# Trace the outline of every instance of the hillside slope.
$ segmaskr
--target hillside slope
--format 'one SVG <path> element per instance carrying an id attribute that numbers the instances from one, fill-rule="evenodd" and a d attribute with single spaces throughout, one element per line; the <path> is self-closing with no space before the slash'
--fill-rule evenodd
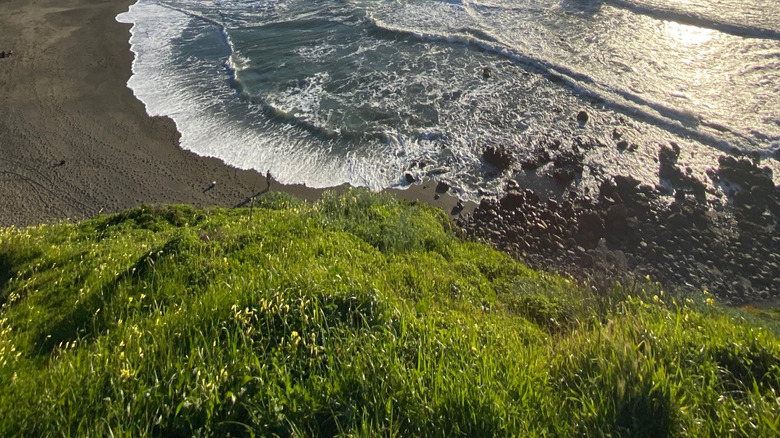
<path id="1" fill-rule="evenodd" d="M 671 296 L 652 283 L 619 288 L 597 297 L 564 278 L 537 272 L 484 245 L 459 240 L 442 212 L 421 205 L 400 203 L 386 196 L 357 190 L 342 195 L 330 194 L 313 206 L 276 193 L 263 198 L 254 209 L 194 209 L 186 206 L 144 207 L 79 223 L 0 230 L 0 436 L 472 436 L 777 436 L 780 425 L 780 347 L 775 333 L 719 307 L 707 296 Z"/>

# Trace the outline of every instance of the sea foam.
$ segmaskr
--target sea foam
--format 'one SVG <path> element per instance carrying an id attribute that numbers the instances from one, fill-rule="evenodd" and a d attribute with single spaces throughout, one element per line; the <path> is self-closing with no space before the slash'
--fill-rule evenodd
<path id="1" fill-rule="evenodd" d="M 327 143 L 326 140 L 309 138 L 285 125 L 270 128 L 262 106 L 248 103 L 237 95 L 236 89 L 230 86 L 231 70 L 244 70 L 251 61 L 234 54 L 221 26 L 211 20 L 204 20 L 199 29 L 201 33 L 184 37 L 189 29 L 192 34 L 193 23 L 202 17 L 150 1 L 142 0 L 117 17 L 118 22 L 133 24 L 130 41 L 135 57 L 132 67 L 133 75 L 127 84 L 144 104 L 149 115 L 171 117 L 181 134 L 181 147 L 203 156 L 216 157 L 237 168 L 251 168 L 263 171 L 270 170 L 276 179 L 283 183 L 304 184 L 313 187 L 328 187 L 347 183 L 379 189 L 399 183 L 398 172 L 392 173 L 386 170 L 400 166 L 393 156 L 370 160 L 353 153 L 330 155 L 328 145 L 319 144 L 313 147 L 312 143 Z M 185 38 L 199 38 L 198 55 L 182 60 L 182 53 L 176 53 Z M 309 90 L 309 100 L 317 90 Z"/>
<path id="2" fill-rule="evenodd" d="M 131 46 L 136 56 L 129 86 L 151 114 L 172 117 L 181 133 L 181 146 L 200 155 L 215 156 L 236 167 L 271 171 L 281 182 L 323 187 L 347 183 L 375 188 L 405 185 L 404 173 L 446 180 L 466 198 L 501 189 L 502 181 L 486 168 L 481 155 L 486 146 L 508 147 L 519 160 L 533 155 L 549 138 L 568 139 L 583 135 L 601 138 L 627 116 L 632 120 L 630 138 L 638 144 L 656 144 L 670 140 L 690 142 L 706 158 L 735 148 L 771 156 L 780 137 L 778 91 L 780 87 L 778 26 L 770 20 L 746 21 L 734 12 L 735 0 L 715 1 L 709 11 L 697 4 L 671 4 L 654 0 L 587 1 L 521 0 L 417 0 L 382 2 L 364 0 L 309 2 L 301 0 L 241 1 L 141 0 L 117 20 L 133 24 Z M 650 184 L 657 169 L 652 150 L 627 156 L 607 150 L 586 160 L 590 169 L 615 173 L 628 166 Z M 764 0 L 752 0 L 740 6 L 745 14 L 778 7 Z M 579 126 L 572 116 L 584 107 L 594 116 L 586 127 Z M 489 80 L 481 76 L 485 67 L 494 73 Z"/>

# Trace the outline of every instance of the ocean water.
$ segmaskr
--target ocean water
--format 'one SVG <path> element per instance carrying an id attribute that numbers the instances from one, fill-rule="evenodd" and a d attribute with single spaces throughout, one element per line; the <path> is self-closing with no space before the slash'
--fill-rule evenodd
<path id="1" fill-rule="evenodd" d="M 201 155 L 218 157 L 237 167 L 269 171 L 281 182 L 323 187 L 345 183 L 377 189 L 405 185 L 405 173 L 448 181 L 464 198 L 474 199 L 481 193 L 498 191 L 507 179 L 523 179 L 523 171 L 496 172 L 483 162 L 482 152 L 488 145 L 508 148 L 520 161 L 557 139 L 567 149 L 577 136 L 602 144 L 585 154 L 585 169 L 573 186 L 591 189 L 604 174 L 630 174 L 649 184 L 658 183 L 657 145 L 675 141 L 683 147 L 680 163 L 703 181 L 719 155 L 732 150 L 759 153 L 774 170 L 780 144 L 780 3 L 775 0 L 156 0 L 140 0 L 117 20 L 133 24 L 130 43 L 136 56 L 129 85 L 151 115 L 171 116 L 181 133 L 181 146 Z M 615 147 L 615 131 L 634 146 L 629 152 Z M 581 109 L 591 117 L 585 126 L 575 119 Z"/>

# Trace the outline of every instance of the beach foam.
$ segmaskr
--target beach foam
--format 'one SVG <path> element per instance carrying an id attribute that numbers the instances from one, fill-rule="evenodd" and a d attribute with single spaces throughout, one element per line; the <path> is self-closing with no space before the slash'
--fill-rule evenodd
<path id="1" fill-rule="evenodd" d="M 131 7 L 129 12 L 118 17 L 118 21 L 133 23 L 130 41 L 136 56 L 133 66 L 133 74 L 128 85 L 145 105 L 150 116 L 171 116 L 181 133 L 181 146 L 203 156 L 217 157 L 236 167 L 271 171 L 276 179 L 283 183 L 304 183 L 313 187 L 328 187 L 345 183 L 380 188 L 393 184 L 381 169 L 396 166 L 392 159 L 378 160 L 372 165 L 363 163 L 357 154 L 347 153 L 338 157 L 329 155 L 327 147 L 312 147 L 312 140 L 288 125 L 271 126 L 264 108 L 240 98 L 231 83 L 231 75 L 248 67 L 249 61 L 232 51 L 221 27 L 206 19 L 199 26 L 191 14 L 150 2 L 140 2 Z M 181 45 L 198 44 L 197 54 L 182 60 Z M 315 139 L 321 143 L 328 141 Z"/>
<path id="2" fill-rule="evenodd" d="M 420 177 L 433 172 L 469 198 L 500 188 L 502 179 L 486 174 L 480 153 L 489 144 L 512 149 L 518 158 L 529 156 L 545 138 L 571 138 L 581 135 L 603 136 L 625 115 L 635 120 L 629 139 L 642 144 L 685 140 L 707 157 L 735 148 L 770 156 L 780 145 L 777 92 L 780 87 L 780 41 L 776 40 L 777 24 L 768 20 L 746 21 L 730 10 L 736 3 L 723 0 L 708 9 L 683 3 L 673 6 L 653 1 L 579 2 L 539 0 L 521 1 L 470 0 L 381 2 L 360 0 L 312 3 L 299 0 L 210 2 L 141 0 L 117 20 L 134 24 L 131 43 L 136 59 L 129 85 L 151 114 L 171 116 L 182 134 L 181 146 L 199 154 L 218 157 L 235 167 L 270 170 L 282 182 L 322 187 L 347 183 L 378 188 L 403 185 L 405 171 Z M 652 151 L 629 157 L 604 151 L 590 159 L 592 168 L 617 172 L 628 166 L 650 184 L 657 168 Z M 584 106 L 595 116 L 584 130 L 571 117 Z M 757 0 L 742 8 L 749 13 L 776 6 Z M 480 76 L 484 66 L 495 72 L 489 81 Z M 697 171 L 704 174 L 704 161 Z"/>

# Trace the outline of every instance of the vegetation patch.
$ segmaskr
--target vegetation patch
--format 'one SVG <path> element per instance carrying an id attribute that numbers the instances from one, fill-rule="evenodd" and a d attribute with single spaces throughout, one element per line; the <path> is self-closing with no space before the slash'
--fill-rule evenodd
<path id="1" fill-rule="evenodd" d="M 532 270 L 485 245 L 459 239 L 443 212 L 360 189 L 341 194 L 328 194 L 315 205 L 270 192 L 245 209 L 196 209 L 186 206 L 143 207 L 82 222 L 0 230 L 0 433 L 4 436 L 552 436 L 777 436 L 780 430 L 780 350 L 772 314 L 722 308 L 706 293 L 684 296 L 664 291 L 651 281 L 596 296 L 569 279 Z"/>

